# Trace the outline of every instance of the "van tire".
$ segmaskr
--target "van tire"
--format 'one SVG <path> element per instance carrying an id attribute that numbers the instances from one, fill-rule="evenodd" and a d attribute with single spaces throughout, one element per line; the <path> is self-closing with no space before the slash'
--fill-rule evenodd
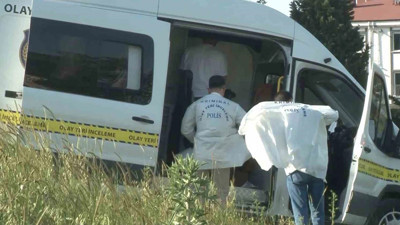
<path id="1" fill-rule="evenodd" d="M 387 199 L 383 200 L 378 204 L 377 209 L 370 220 L 369 219 L 368 225 L 396 225 L 400 224 L 400 199 Z M 386 223 L 385 221 L 386 218 Z"/>

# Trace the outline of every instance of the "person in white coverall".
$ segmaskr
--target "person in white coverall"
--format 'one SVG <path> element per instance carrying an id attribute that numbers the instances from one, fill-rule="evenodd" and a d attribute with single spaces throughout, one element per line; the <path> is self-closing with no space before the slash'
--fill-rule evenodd
<path id="1" fill-rule="evenodd" d="M 242 121 L 239 131 L 240 135 L 245 135 L 246 143 L 249 151 L 263 169 L 268 171 L 273 165 L 279 168 L 283 168 L 287 176 L 287 186 L 291 200 L 292 207 L 296 225 L 308 225 L 311 211 L 311 220 L 313 225 L 323 225 L 325 221 L 324 210 L 324 182 L 326 175 L 328 164 L 327 131 L 326 127 L 338 119 L 338 112 L 332 109 L 328 106 L 314 106 L 298 103 L 291 102 L 292 98 L 289 92 L 282 91 L 277 94 L 274 102 L 264 102 L 260 103 L 254 107 L 247 113 Z"/>
<path id="2" fill-rule="evenodd" d="M 229 188 L 230 168 L 242 166 L 244 162 L 250 158 L 250 154 L 247 150 L 245 143 L 244 138 L 238 134 L 237 129 L 245 113 L 245 112 L 238 104 L 223 97 L 225 90 L 225 81 L 224 77 L 216 75 L 209 78 L 209 94 L 192 103 L 186 111 L 182 121 L 181 132 L 190 142 L 194 143 L 193 156 L 197 160 L 202 164 L 201 169 L 203 173 L 211 173 L 211 176 L 217 188 L 218 195 L 224 203 L 229 192 Z"/>
<path id="3" fill-rule="evenodd" d="M 192 47 L 186 50 L 182 58 L 180 69 L 185 71 L 186 70 L 190 70 L 193 74 L 192 86 L 192 90 L 193 98 L 196 100 L 208 94 L 208 83 L 211 76 L 216 75 L 227 76 L 228 72 L 227 60 L 225 54 L 216 48 L 218 41 L 211 37 L 205 37 L 202 44 L 197 46 Z"/>

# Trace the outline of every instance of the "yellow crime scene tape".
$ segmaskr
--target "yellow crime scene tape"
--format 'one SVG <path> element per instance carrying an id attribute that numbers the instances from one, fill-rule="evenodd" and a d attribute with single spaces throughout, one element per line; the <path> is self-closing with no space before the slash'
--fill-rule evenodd
<path id="1" fill-rule="evenodd" d="M 383 166 L 369 161 L 364 159 L 360 159 L 358 168 L 360 172 L 376 178 L 392 182 L 400 183 L 400 170 L 393 169 L 389 168 Z"/>
<path id="2" fill-rule="evenodd" d="M 91 138 L 130 144 L 152 147 L 157 148 L 158 146 L 159 135 L 157 134 L 144 132 L 125 129 L 108 127 L 97 125 L 73 122 L 47 118 L 38 117 L 27 115 L 23 115 L 19 112 L 8 110 L 0 109 L 0 122 L 12 124 L 21 126 L 22 128 L 31 129 L 38 131 L 60 134 L 70 135 L 80 137 Z"/>

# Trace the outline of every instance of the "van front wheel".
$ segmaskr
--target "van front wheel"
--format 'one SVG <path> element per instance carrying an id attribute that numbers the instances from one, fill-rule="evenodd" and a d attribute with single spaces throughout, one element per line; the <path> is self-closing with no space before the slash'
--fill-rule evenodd
<path id="1" fill-rule="evenodd" d="M 376 211 L 373 216 L 370 220 L 368 224 L 371 225 L 400 225 L 400 200 L 398 199 L 386 199 L 381 202 L 378 206 Z"/>

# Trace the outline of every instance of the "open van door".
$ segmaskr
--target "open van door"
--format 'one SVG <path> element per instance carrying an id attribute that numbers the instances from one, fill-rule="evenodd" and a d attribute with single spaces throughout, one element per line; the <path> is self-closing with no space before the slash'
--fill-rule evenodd
<path id="1" fill-rule="evenodd" d="M 328 186 L 333 189 L 331 184 L 335 185 L 334 190 L 339 197 L 339 209 L 337 221 L 347 224 L 365 224 L 369 215 L 373 213 L 378 201 L 380 192 L 385 186 L 385 181 L 390 180 L 390 171 L 400 170 L 394 167 L 396 159 L 389 156 L 394 131 L 388 104 L 388 97 L 383 74 L 378 67 L 371 65 L 366 90 L 364 94 L 363 89 L 333 55 L 314 37 L 297 23 L 293 51 L 293 66 L 292 75 L 295 81 L 290 87 L 295 95 L 295 101 L 308 104 L 323 105 L 328 105 L 339 112 L 338 124 L 348 131 L 346 138 L 346 147 L 329 153 L 339 157 L 330 157 L 330 165 L 328 166 Z M 336 164 L 331 172 L 329 168 L 332 164 Z M 329 181 L 330 172 L 335 176 Z M 389 164 L 393 168 L 386 168 Z M 308 49 L 319 49 L 314 51 Z"/>
<path id="2" fill-rule="evenodd" d="M 354 147 L 349 179 L 344 200 L 344 210 L 340 219 L 347 224 L 364 224 L 366 220 L 376 209 L 380 193 L 386 186 L 388 181 L 393 182 L 398 181 L 397 172 L 400 168 L 397 158 L 392 157 L 393 146 L 394 128 L 390 113 L 388 96 L 383 73 L 376 65 L 370 67 L 363 111 L 359 127 L 354 142 Z M 394 166 L 398 168 L 388 168 Z"/>
<path id="3" fill-rule="evenodd" d="M 0 121 L 18 123 L 19 113 L 22 101 L 22 91 L 28 43 L 28 39 L 32 0 L 26 0 L 8 1 L 0 0 L 0 43 L 2 43 L 0 46 Z"/>
<path id="4" fill-rule="evenodd" d="M 364 95 L 351 78 L 340 72 L 311 62 L 296 60 L 294 73 L 296 82 L 294 91 L 295 95 L 295 101 L 315 105 L 328 105 L 339 111 L 338 132 L 346 130 L 346 135 L 340 136 L 341 140 L 330 139 L 331 143 L 338 141 L 340 145 L 333 145 L 340 147 L 330 149 L 328 172 L 327 177 L 328 187 L 339 196 L 338 206 L 340 211 L 338 221 L 347 224 L 365 224 L 368 217 L 372 214 L 379 200 L 379 196 L 389 180 L 395 182 L 399 180 L 397 172 L 400 168 L 397 159 L 391 156 L 393 150 L 394 128 L 389 109 L 388 98 L 383 73 L 376 67 L 372 67 L 368 80 L 367 89 Z"/>
<path id="5" fill-rule="evenodd" d="M 389 111 L 385 86 L 381 73 L 375 67 L 374 72 L 370 74 L 366 96 L 351 78 L 340 72 L 318 64 L 296 59 L 294 72 L 296 83 L 294 91 L 295 95 L 295 101 L 315 105 L 328 105 L 339 112 L 338 129 L 336 135 L 331 136 L 330 143 L 328 173 L 326 178 L 329 189 L 335 192 L 339 197 L 338 207 L 340 211 L 339 223 L 345 220 L 345 224 L 364 224 L 370 211 L 376 198 L 379 193 L 371 187 L 378 184 L 374 178 L 362 173 L 365 164 L 380 161 L 382 166 L 388 164 L 382 160 L 390 159 L 375 145 L 370 128 L 376 128 L 370 120 L 371 107 L 379 105 L 380 109 L 374 109 L 375 114 L 374 118 L 381 118 L 374 124 L 379 124 L 379 143 L 381 143 L 381 149 L 387 149 L 383 143 L 389 143 L 393 136 Z M 384 129 L 383 124 L 389 126 Z M 330 190 L 326 195 L 331 195 Z M 371 201 L 367 205 L 365 201 Z M 341 136 L 337 136 L 340 132 Z"/>
<path id="6" fill-rule="evenodd" d="M 155 166 L 157 161 L 159 138 L 161 128 L 169 50 L 169 42 L 170 24 L 156 19 L 158 0 L 114 1 L 99 0 L 71 1 L 35 0 L 33 6 L 34 10 L 31 22 L 30 44 L 23 91 L 24 97 L 22 108 L 26 116 L 22 126 L 41 131 L 52 138 L 52 147 L 58 150 L 71 149 L 67 142 L 73 144 L 73 150 L 92 153 L 101 159 L 124 162 L 144 166 Z"/>

